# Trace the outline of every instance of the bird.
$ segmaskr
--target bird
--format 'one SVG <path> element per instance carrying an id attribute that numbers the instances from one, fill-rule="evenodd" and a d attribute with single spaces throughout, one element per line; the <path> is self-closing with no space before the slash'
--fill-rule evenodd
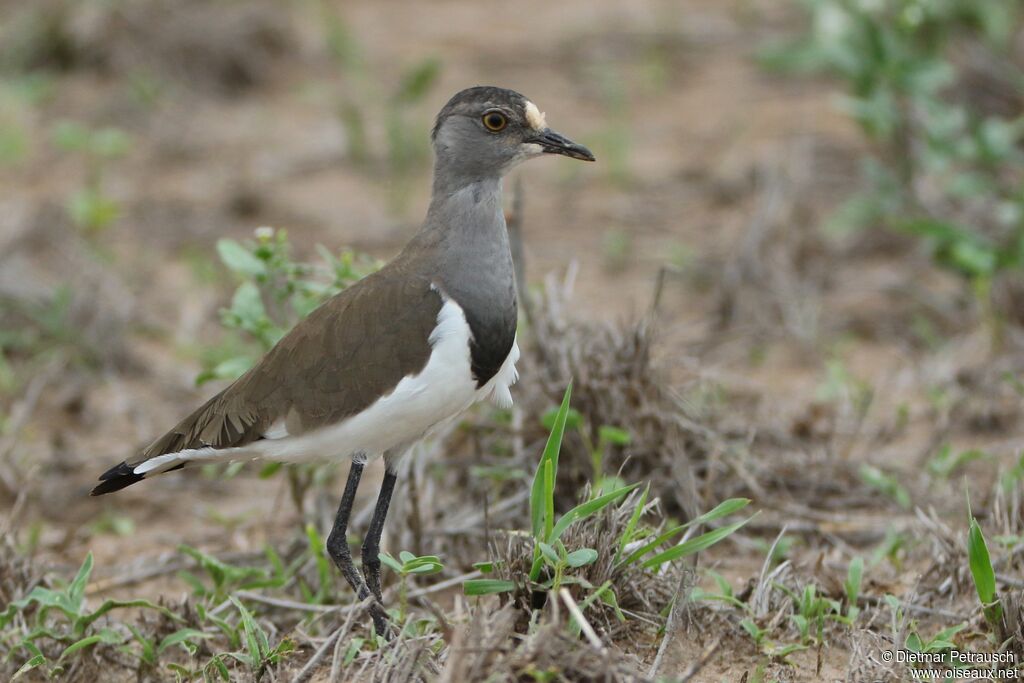
<path id="1" fill-rule="evenodd" d="M 325 550 L 360 600 L 373 596 L 370 612 L 375 632 L 384 635 L 388 621 L 381 591 L 380 539 L 402 461 L 412 446 L 483 398 L 507 408 L 513 403 L 510 388 L 517 380 L 517 288 L 502 200 L 502 177 L 522 162 L 551 154 L 594 162 L 591 150 L 550 129 L 539 107 L 517 91 L 493 86 L 473 86 L 457 93 L 440 109 L 431 132 L 434 159 L 431 201 L 423 225 L 389 263 L 325 301 L 284 336 L 252 368 L 135 456 L 103 472 L 91 495 L 108 494 L 159 474 L 195 465 L 251 459 L 288 463 L 351 459 L 350 470 Z M 361 549 L 362 573 L 355 565 L 347 541 L 347 528 L 360 478 L 368 461 L 383 457 L 386 471 Z"/>

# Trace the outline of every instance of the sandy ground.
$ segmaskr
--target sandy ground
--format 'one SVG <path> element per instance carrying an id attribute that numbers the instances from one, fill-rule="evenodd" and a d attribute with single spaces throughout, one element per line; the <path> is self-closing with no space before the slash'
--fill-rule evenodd
<path id="1" fill-rule="evenodd" d="M 18 504 L 19 526 L 38 534 L 38 557 L 57 568 L 75 567 L 88 549 L 96 553 L 98 581 L 138 568 L 185 543 L 223 553 L 258 551 L 265 542 L 290 537 L 301 520 L 288 500 L 284 480 L 262 481 L 249 472 L 227 482 L 175 475 L 103 500 L 85 497 L 96 473 L 136 451 L 218 387 L 194 387 L 201 347 L 220 339 L 216 313 L 230 297 L 230 279 L 216 273 L 213 245 L 220 236 L 247 237 L 258 224 L 287 228 L 300 257 L 312 257 L 314 245 L 347 246 L 387 259 L 414 232 L 428 202 L 429 168 L 420 164 L 399 180 L 384 158 L 389 95 L 406 69 L 430 56 L 441 59 L 439 82 L 405 114 L 413 136 L 425 137 L 433 114 L 454 91 L 471 84 L 493 83 L 521 90 L 546 111 L 550 125 L 592 147 L 600 163 L 584 166 L 547 158 L 516 173 L 525 198 L 524 229 L 528 280 L 534 284 L 575 264 L 574 315 L 608 322 L 635 319 L 651 308 L 660 271 L 667 269 L 658 305 L 658 358 L 689 401 L 719 416 L 740 405 L 726 427 L 778 441 L 774 453 L 798 452 L 817 462 L 839 457 L 850 473 L 863 461 L 887 465 L 919 485 L 919 460 L 934 450 L 937 418 L 930 391 L 987 358 L 984 338 L 964 332 L 940 352 L 925 354 L 906 329 L 913 302 L 957 289 L 913 250 L 823 238 L 817 228 L 856 184 L 860 136 L 837 110 L 828 84 L 768 75 L 754 60 L 757 47 L 794 23 L 786 3 L 645 0 L 640 2 L 470 3 L 458 1 L 410 4 L 392 1 L 346 3 L 340 11 L 357 55 L 347 68 L 327 56 L 316 11 L 294 12 L 287 27 L 288 47 L 266 65 L 258 85 L 229 94 L 167 75 L 155 105 L 140 105 L 120 74 L 82 68 L 59 75 L 52 97 L 24 117 L 33 148 L 26 161 L 0 169 L 0 247 L 11 254 L 1 262 L 0 291 L 43 292 L 68 281 L 89 318 L 82 333 L 99 351 L 99 372 L 56 367 L 12 451 L 15 462 L 39 464 L 30 490 Z M 886 524 L 913 518 L 850 482 L 816 480 L 823 471 L 795 468 L 758 481 L 771 520 L 799 517 L 818 528 L 814 538 L 844 539 L 828 550 L 803 546 L 797 562 L 806 568 L 829 562 L 862 539 L 861 552 L 882 541 Z M 80 156 L 58 153 L 47 141 L 54 123 L 66 118 L 121 127 L 134 140 L 126 157 L 104 169 L 104 185 L 123 206 L 123 217 L 92 239 L 93 257 L 60 217 L 59 205 L 89 172 Z M 704 632 L 698 625 L 679 635 L 665 669 L 682 673 L 709 646 L 712 654 L 693 681 L 746 680 L 762 657 L 740 630 Z M 985 448 L 994 460 L 973 465 L 982 481 L 1018 454 L 1024 436 L 1015 422 L 987 432 L 960 428 L 955 422 L 940 438 L 956 447 Z M 843 680 L 849 667 L 850 643 L 840 640 L 822 651 L 801 651 L 772 670 L 786 680 Z M 829 367 L 838 358 L 849 378 L 873 388 L 875 401 L 862 423 L 830 402 Z M 738 584 L 757 574 L 764 550 L 741 544 L 706 559 Z M 350 158 L 352 138 L 337 114 L 346 105 L 363 111 L 371 159 L 361 165 Z M 183 584 L 163 578 L 115 589 L 115 597 L 179 595 Z M 879 568 L 878 584 L 914 586 L 917 576 Z M 977 412 L 1016 415 L 1017 407 L 983 395 Z M 124 536 L 96 530 L 109 519 L 128 519 L 135 530 Z M 769 525 L 757 532 L 769 542 L 778 529 Z M 87 312 L 90 298 L 103 304 L 103 313 Z M 5 403 L 16 411 L 22 392 Z M 940 511 L 960 510 L 951 498 Z"/>

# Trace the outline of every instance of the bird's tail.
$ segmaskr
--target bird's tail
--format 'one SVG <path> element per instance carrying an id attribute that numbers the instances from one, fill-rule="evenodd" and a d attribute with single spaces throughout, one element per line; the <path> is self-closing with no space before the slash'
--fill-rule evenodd
<path id="1" fill-rule="evenodd" d="M 231 461 L 244 456 L 244 446 L 262 438 L 268 422 L 261 412 L 232 399 L 229 387 L 206 403 L 153 443 L 133 462 L 124 461 L 108 470 L 99 478 L 101 483 L 92 490 L 91 495 L 96 496 L 114 492 L 154 475 L 183 468 L 187 462 Z"/>

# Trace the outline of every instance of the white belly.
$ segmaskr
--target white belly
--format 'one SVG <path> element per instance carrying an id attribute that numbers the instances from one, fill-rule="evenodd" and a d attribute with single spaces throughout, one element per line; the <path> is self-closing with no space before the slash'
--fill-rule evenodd
<path id="1" fill-rule="evenodd" d="M 511 406 L 510 386 L 517 380 L 515 364 L 520 352 L 516 343 L 499 371 L 485 386 L 478 389 L 471 370 L 470 340 L 471 333 L 462 308 L 452 300 L 447 300 L 438 315 L 438 324 L 430 336 L 432 351 L 427 363 L 419 374 L 403 378 L 391 393 L 379 399 L 363 411 L 340 422 L 297 437 L 264 440 L 251 445 L 260 451 L 260 457 L 290 462 L 364 454 L 369 458 L 378 457 L 388 450 L 418 440 L 436 426 L 458 415 L 480 399 L 491 398 L 504 407 Z"/>

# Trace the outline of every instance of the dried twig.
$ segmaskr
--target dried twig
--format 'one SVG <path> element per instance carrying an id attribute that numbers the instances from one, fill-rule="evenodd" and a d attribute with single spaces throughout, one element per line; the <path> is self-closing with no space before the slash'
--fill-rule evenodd
<path id="1" fill-rule="evenodd" d="M 649 678 L 656 679 L 669 645 L 673 642 L 682 622 L 682 617 L 688 605 L 690 591 L 695 581 L 695 572 L 690 568 L 685 568 L 681 573 L 679 582 L 666 623 L 663 637 L 653 663 L 648 673 Z"/>
<path id="2" fill-rule="evenodd" d="M 569 592 L 567 588 L 563 587 L 559 590 L 559 595 L 570 613 L 580 627 L 582 632 L 593 647 L 601 653 L 605 653 L 605 647 L 589 622 L 585 617 L 577 604 Z"/>

